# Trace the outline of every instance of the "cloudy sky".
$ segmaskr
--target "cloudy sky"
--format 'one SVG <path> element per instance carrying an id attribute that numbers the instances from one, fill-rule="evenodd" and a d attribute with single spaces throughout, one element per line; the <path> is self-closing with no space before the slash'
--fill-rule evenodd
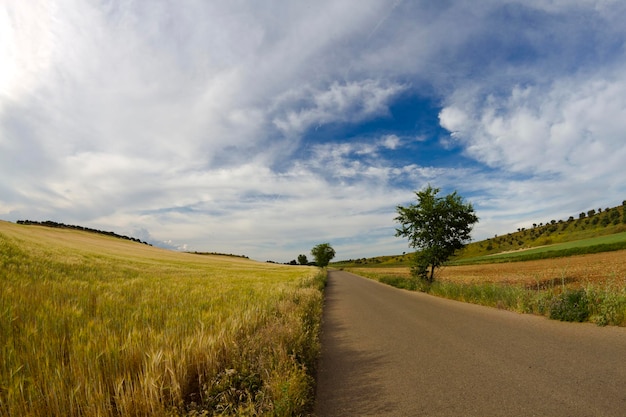
<path id="1" fill-rule="evenodd" d="M 215 1 L 211 0 L 3 0 L 0 5 L 0 220 L 49 220 L 115 231 L 171 248 L 244 254 L 258 260 L 289 261 L 318 243 L 330 242 L 341 259 L 408 252 L 407 241 L 394 237 L 395 206 L 414 202 L 414 191 L 429 183 L 447 193 L 456 190 L 474 205 L 480 220 L 472 235 L 478 240 L 591 209 L 619 205 L 626 197 L 626 5 L 623 0 L 316 0 Z"/>

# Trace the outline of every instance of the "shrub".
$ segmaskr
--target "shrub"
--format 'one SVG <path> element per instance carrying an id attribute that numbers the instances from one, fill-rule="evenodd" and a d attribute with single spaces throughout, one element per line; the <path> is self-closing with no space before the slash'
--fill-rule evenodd
<path id="1" fill-rule="evenodd" d="M 417 278 L 412 278 L 408 279 L 403 277 L 391 276 L 383 276 L 379 278 L 379 282 L 398 288 L 405 289 L 414 291 L 419 289 L 423 291 L 420 287 Z"/>
<path id="2" fill-rule="evenodd" d="M 616 289 L 596 289 L 592 288 L 587 290 L 588 297 L 592 303 L 591 314 L 590 320 L 601 326 L 612 325 L 623 325 L 626 319 L 626 291 L 620 291 Z"/>
<path id="3" fill-rule="evenodd" d="M 557 320 L 575 322 L 584 322 L 589 316 L 589 304 L 586 293 L 584 289 L 578 289 L 576 290 L 567 290 L 554 298 L 550 306 L 549 318 Z"/>

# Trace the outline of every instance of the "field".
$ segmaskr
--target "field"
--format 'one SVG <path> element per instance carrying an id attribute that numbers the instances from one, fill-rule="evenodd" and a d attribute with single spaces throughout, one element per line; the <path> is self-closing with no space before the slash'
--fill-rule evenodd
<path id="1" fill-rule="evenodd" d="M 525 261 L 564 257 L 568 257 L 574 255 L 599 253 L 626 249 L 626 232 L 622 232 L 613 234 L 555 244 L 546 245 L 532 248 L 514 250 L 506 251 L 494 254 L 471 257 L 459 257 L 448 264 L 452 265 L 459 265 L 485 263 L 508 262 Z"/>
<path id="2" fill-rule="evenodd" d="M 522 312 L 539 314 L 559 318 L 555 311 L 570 294 L 585 298 L 585 310 L 583 319 L 577 321 L 589 320 L 601 325 L 626 325 L 626 250 L 538 260 L 533 261 L 447 266 L 437 271 L 435 284 L 425 290 L 432 294 L 464 301 Z M 418 285 L 411 277 L 410 270 L 407 266 L 393 267 L 369 266 L 371 267 L 349 267 L 343 269 L 402 288 L 419 289 Z"/>
<path id="3" fill-rule="evenodd" d="M 437 271 L 436 280 L 469 284 L 484 283 L 519 284 L 530 287 L 539 283 L 554 282 L 560 284 L 564 281 L 569 284 L 577 283 L 581 285 L 592 284 L 603 285 L 622 284 L 626 287 L 626 251 L 616 251 L 595 254 L 520 262 L 516 262 L 446 266 Z M 375 275 L 389 275 L 410 278 L 410 269 L 406 267 L 394 267 L 358 268 L 348 268 L 355 273 Z"/>
<path id="4" fill-rule="evenodd" d="M 0 412 L 0 416 L 88 416 L 261 415 L 283 416 L 303 414 L 312 401 L 313 373 L 319 347 L 318 334 L 322 305 L 322 290 L 325 277 L 315 268 L 265 264 L 239 258 L 178 253 L 123 240 L 80 231 L 17 225 L 0 221 Z"/>

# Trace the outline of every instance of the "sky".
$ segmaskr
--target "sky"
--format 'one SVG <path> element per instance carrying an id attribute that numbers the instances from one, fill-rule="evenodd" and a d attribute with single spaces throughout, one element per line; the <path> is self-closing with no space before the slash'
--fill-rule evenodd
<path id="1" fill-rule="evenodd" d="M 316 0 L 215 1 L 211 0 L 0 0 L 0 220 L 51 220 L 129 235 L 171 249 L 242 254 L 261 261 L 289 262 L 319 243 L 331 243 L 339 260 L 410 252 L 407 240 L 395 236 L 396 206 L 415 203 L 415 192 L 430 184 L 445 194 L 456 191 L 473 205 L 480 220 L 473 232 L 474 241 L 593 209 L 617 206 L 626 198 L 626 7 L 624 0 Z"/>

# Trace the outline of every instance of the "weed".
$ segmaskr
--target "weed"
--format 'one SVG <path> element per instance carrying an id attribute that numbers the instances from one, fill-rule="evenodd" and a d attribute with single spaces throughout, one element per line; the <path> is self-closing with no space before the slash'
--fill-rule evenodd
<path id="1" fill-rule="evenodd" d="M 592 301 L 590 311 L 590 320 L 601 326 L 612 325 L 623 325 L 626 321 L 626 290 L 612 289 L 601 289 L 590 286 L 586 289 L 589 299 Z"/>
<path id="2" fill-rule="evenodd" d="M 423 290 L 424 283 L 418 282 L 421 281 L 417 278 L 411 277 L 411 278 L 388 276 L 381 276 L 379 281 L 388 285 L 403 289 L 411 290 L 414 291 L 420 289 L 420 291 L 424 291 Z"/>
<path id="3" fill-rule="evenodd" d="M 554 297 L 550 306 L 549 314 L 549 318 L 563 321 L 578 322 L 586 321 L 590 314 L 589 308 L 589 304 L 586 292 L 584 289 L 567 289 L 560 294 Z"/>

